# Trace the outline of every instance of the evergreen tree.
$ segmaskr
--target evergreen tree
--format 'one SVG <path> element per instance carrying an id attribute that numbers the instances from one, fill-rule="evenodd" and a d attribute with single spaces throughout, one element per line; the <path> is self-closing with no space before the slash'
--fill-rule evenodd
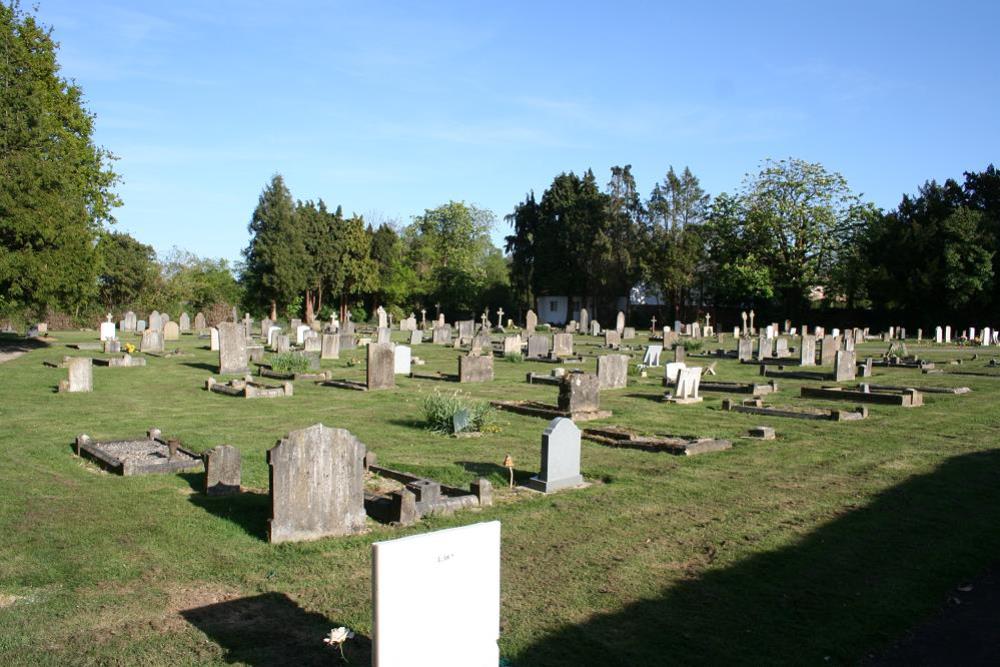
<path id="1" fill-rule="evenodd" d="M 260 305 L 269 307 L 271 319 L 277 318 L 277 305 L 285 306 L 293 302 L 306 289 L 309 267 L 303 234 L 297 218 L 293 199 L 280 174 L 275 174 L 260 196 L 248 227 L 251 237 L 249 245 L 243 252 L 245 262 L 243 276 L 248 295 Z"/>
<path id="2" fill-rule="evenodd" d="M 143 298 L 149 298 L 156 291 L 159 274 L 159 267 L 153 247 L 139 242 L 130 235 L 120 232 L 111 232 L 102 234 L 97 246 L 97 254 L 100 260 L 100 271 L 98 277 L 99 299 L 104 309 L 110 311 L 134 309 L 141 308 Z"/>
<path id="3" fill-rule="evenodd" d="M 112 190 L 118 178 L 108 165 L 114 156 L 93 144 L 94 116 L 84 108 L 81 88 L 60 76 L 56 55 L 57 45 L 50 32 L 15 2 L 0 4 L 0 108 L 3 114 L 0 126 L 0 311 L 9 313 L 29 308 L 39 311 L 50 308 L 78 311 L 97 291 L 98 263 L 95 246 L 104 222 L 114 222 L 110 211 L 120 203 Z"/>

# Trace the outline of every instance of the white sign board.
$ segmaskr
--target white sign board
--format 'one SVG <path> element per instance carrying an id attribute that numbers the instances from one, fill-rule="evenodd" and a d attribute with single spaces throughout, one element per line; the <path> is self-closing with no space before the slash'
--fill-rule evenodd
<path id="1" fill-rule="evenodd" d="M 438 667 L 495 667 L 499 662 L 500 590 L 500 522 L 493 521 L 423 534 L 372 544 L 373 632 L 373 666 L 380 667 L 431 665 Z"/>

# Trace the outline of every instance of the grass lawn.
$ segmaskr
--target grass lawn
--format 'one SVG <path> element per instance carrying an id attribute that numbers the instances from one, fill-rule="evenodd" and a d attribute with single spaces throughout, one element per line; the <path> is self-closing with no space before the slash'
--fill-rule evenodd
<path id="1" fill-rule="evenodd" d="M 345 624 L 359 634 L 346 648 L 351 664 L 367 664 L 371 628 L 370 542 L 496 518 L 503 524 L 501 653 L 512 665 L 833 664 L 856 662 L 941 608 L 954 586 L 995 563 L 1000 552 L 1000 370 L 969 359 L 976 350 L 929 346 L 915 350 L 931 360 L 966 358 L 959 370 L 996 371 L 997 378 L 924 375 L 915 370 L 876 369 L 872 383 L 969 386 L 968 396 L 926 394 L 920 409 L 872 406 L 867 421 L 838 423 L 760 417 L 720 412 L 722 394 L 707 393 L 699 406 L 661 404 L 660 371 L 601 397 L 614 416 L 601 422 L 649 432 L 733 438 L 734 450 L 687 458 L 583 443 L 582 466 L 591 487 L 548 496 L 506 489 L 505 454 L 511 453 L 522 481 L 537 471 L 543 419 L 500 413 L 501 432 L 470 439 L 443 438 L 422 428 L 421 398 L 431 392 L 459 390 L 458 384 L 399 377 L 395 391 L 364 393 L 297 382 L 293 398 L 251 401 L 208 393 L 203 386 L 218 361 L 203 339 L 185 335 L 179 344 L 185 356 L 149 359 L 146 368 L 94 368 L 94 393 L 56 394 L 54 388 L 67 371 L 42 365 L 68 355 L 103 356 L 68 348 L 66 344 L 96 340 L 96 333 L 55 333 L 53 344 L 0 365 L 0 665 L 121 664 L 336 664 L 336 653 L 321 643 L 329 628 Z M 413 528 L 397 529 L 372 522 L 364 535 L 274 546 L 265 541 L 268 506 L 266 452 L 283 434 L 318 422 L 350 430 L 387 465 L 462 486 L 484 474 L 497 488 L 495 507 L 426 519 Z M 140 434 L 154 426 L 196 451 L 231 443 L 242 451 L 244 495 L 209 499 L 201 494 L 201 474 L 116 477 L 73 455 L 70 444 L 80 432 L 99 439 Z M 460 387 L 479 399 L 530 399 L 555 403 L 556 387 L 525 384 L 527 371 L 548 372 L 552 364 L 496 360 L 494 383 Z M 457 373 L 457 351 L 424 343 L 412 351 L 428 363 L 413 370 Z M 800 382 L 788 380 L 765 403 L 852 407 L 852 403 L 798 399 Z M 323 365 L 342 378 L 363 379 L 363 349 Z M 751 381 L 757 367 L 726 360 L 718 362 L 719 379 Z M 749 426 L 774 425 L 779 439 L 768 442 L 742 439 Z M 578 350 L 593 356 L 597 338 L 577 337 Z M 862 345 L 860 355 L 882 353 L 886 343 Z M 413 604 L 413 623 L 430 623 Z"/>

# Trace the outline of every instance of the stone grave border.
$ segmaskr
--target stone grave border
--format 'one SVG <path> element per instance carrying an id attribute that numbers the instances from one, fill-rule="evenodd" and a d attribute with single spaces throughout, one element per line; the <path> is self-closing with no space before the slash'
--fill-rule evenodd
<path id="1" fill-rule="evenodd" d="M 166 459 L 161 462 L 151 463 L 137 463 L 121 460 L 107 449 L 112 446 L 129 445 L 140 445 L 146 448 L 153 446 L 168 448 L 168 441 L 162 437 L 158 429 L 151 429 L 146 436 L 100 440 L 94 440 L 84 433 L 77 437 L 74 444 L 74 452 L 81 457 L 90 459 L 110 472 L 123 476 L 178 472 L 203 467 L 204 463 L 201 455 L 178 445 L 176 452 L 186 458 L 177 460 Z"/>
<path id="2" fill-rule="evenodd" d="M 923 398 L 921 393 L 914 389 L 905 389 L 901 391 L 874 391 L 854 390 L 841 387 L 808 387 L 802 386 L 799 395 L 804 398 L 814 398 L 830 400 L 847 400 L 866 403 L 904 407 L 919 407 L 923 405 Z"/>
<path id="3" fill-rule="evenodd" d="M 575 422 L 582 421 L 587 421 L 611 417 L 613 413 L 609 410 L 583 411 L 574 411 L 562 410 L 555 406 L 535 401 L 515 400 L 508 400 L 504 401 L 490 401 L 491 405 L 498 409 L 525 415 L 550 419 L 558 417 L 567 417 Z"/>
<path id="4" fill-rule="evenodd" d="M 758 399 L 747 399 L 741 404 L 734 403 L 731 399 L 723 399 L 721 409 L 724 411 L 769 416 L 815 420 L 838 421 L 854 421 L 866 419 L 868 415 L 868 409 L 864 406 L 858 406 L 853 411 L 848 410 L 813 408 L 776 407 L 764 406 L 762 401 Z"/>
<path id="5" fill-rule="evenodd" d="M 248 378 L 243 380 L 232 379 L 227 382 L 216 381 L 213 377 L 208 377 L 205 387 L 208 391 L 234 397 L 253 398 L 263 398 L 292 397 L 294 391 L 292 383 L 287 381 L 280 385 L 267 385 L 253 381 Z"/>
<path id="6" fill-rule="evenodd" d="M 638 434 L 628 429 L 616 426 L 583 429 L 582 438 L 608 447 L 636 449 L 645 451 L 666 453 L 676 455 L 690 456 L 705 453 L 732 449 L 732 442 L 724 439 L 669 436 L 650 436 Z"/>

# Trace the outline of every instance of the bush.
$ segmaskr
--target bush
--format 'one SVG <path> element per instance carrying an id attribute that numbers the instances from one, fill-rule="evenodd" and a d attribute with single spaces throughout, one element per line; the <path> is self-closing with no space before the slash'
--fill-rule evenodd
<path id="1" fill-rule="evenodd" d="M 363 305 L 359 304 L 351 308 L 350 312 L 351 314 L 351 320 L 356 323 L 363 323 L 368 321 L 368 314 Z"/>
<path id="2" fill-rule="evenodd" d="M 495 422 L 496 411 L 487 401 L 473 401 L 460 395 L 457 391 L 449 395 L 436 391 L 424 398 L 422 406 L 426 424 L 428 429 L 435 432 L 448 435 L 458 432 L 496 432 L 500 430 Z M 456 432 L 455 417 L 463 412 L 467 418 L 467 425 Z"/>
<path id="3" fill-rule="evenodd" d="M 551 331 L 551 326 L 548 324 L 538 324 L 535 328 L 536 333 L 537 332 L 547 332 Z"/>
<path id="4" fill-rule="evenodd" d="M 221 323 L 231 321 L 232 315 L 232 305 L 224 302 L 218 302 L 213 304 L 203 312 L 206 318 L 206 322 L 209 327 L 216 327 Z M 191 313 L 192 321 L 195 316 Z"/>
<path id="5" fill-rule="evenodd" d="M 303 373 L 309 371 L 309 359 L 304 356 L 294 352 L 287 352 L 279 354 L 272 354 L 268 356 L 268 363 L 273 371 L 284 373 Z"/>
<path id="6" fill-rule="evenodd" d="M 523 362 L 523 357 L 522 353 L 514 353 L 505 357 L 506 361 L 513 363 L 519 363 Z"/>
<path id="7" fill-rule="evenodd" d="M 704 344 L 700 341 L 692 340 L 684 340 L 682 344 L 686 352 L 696 352 L 701 350 Z"/>

